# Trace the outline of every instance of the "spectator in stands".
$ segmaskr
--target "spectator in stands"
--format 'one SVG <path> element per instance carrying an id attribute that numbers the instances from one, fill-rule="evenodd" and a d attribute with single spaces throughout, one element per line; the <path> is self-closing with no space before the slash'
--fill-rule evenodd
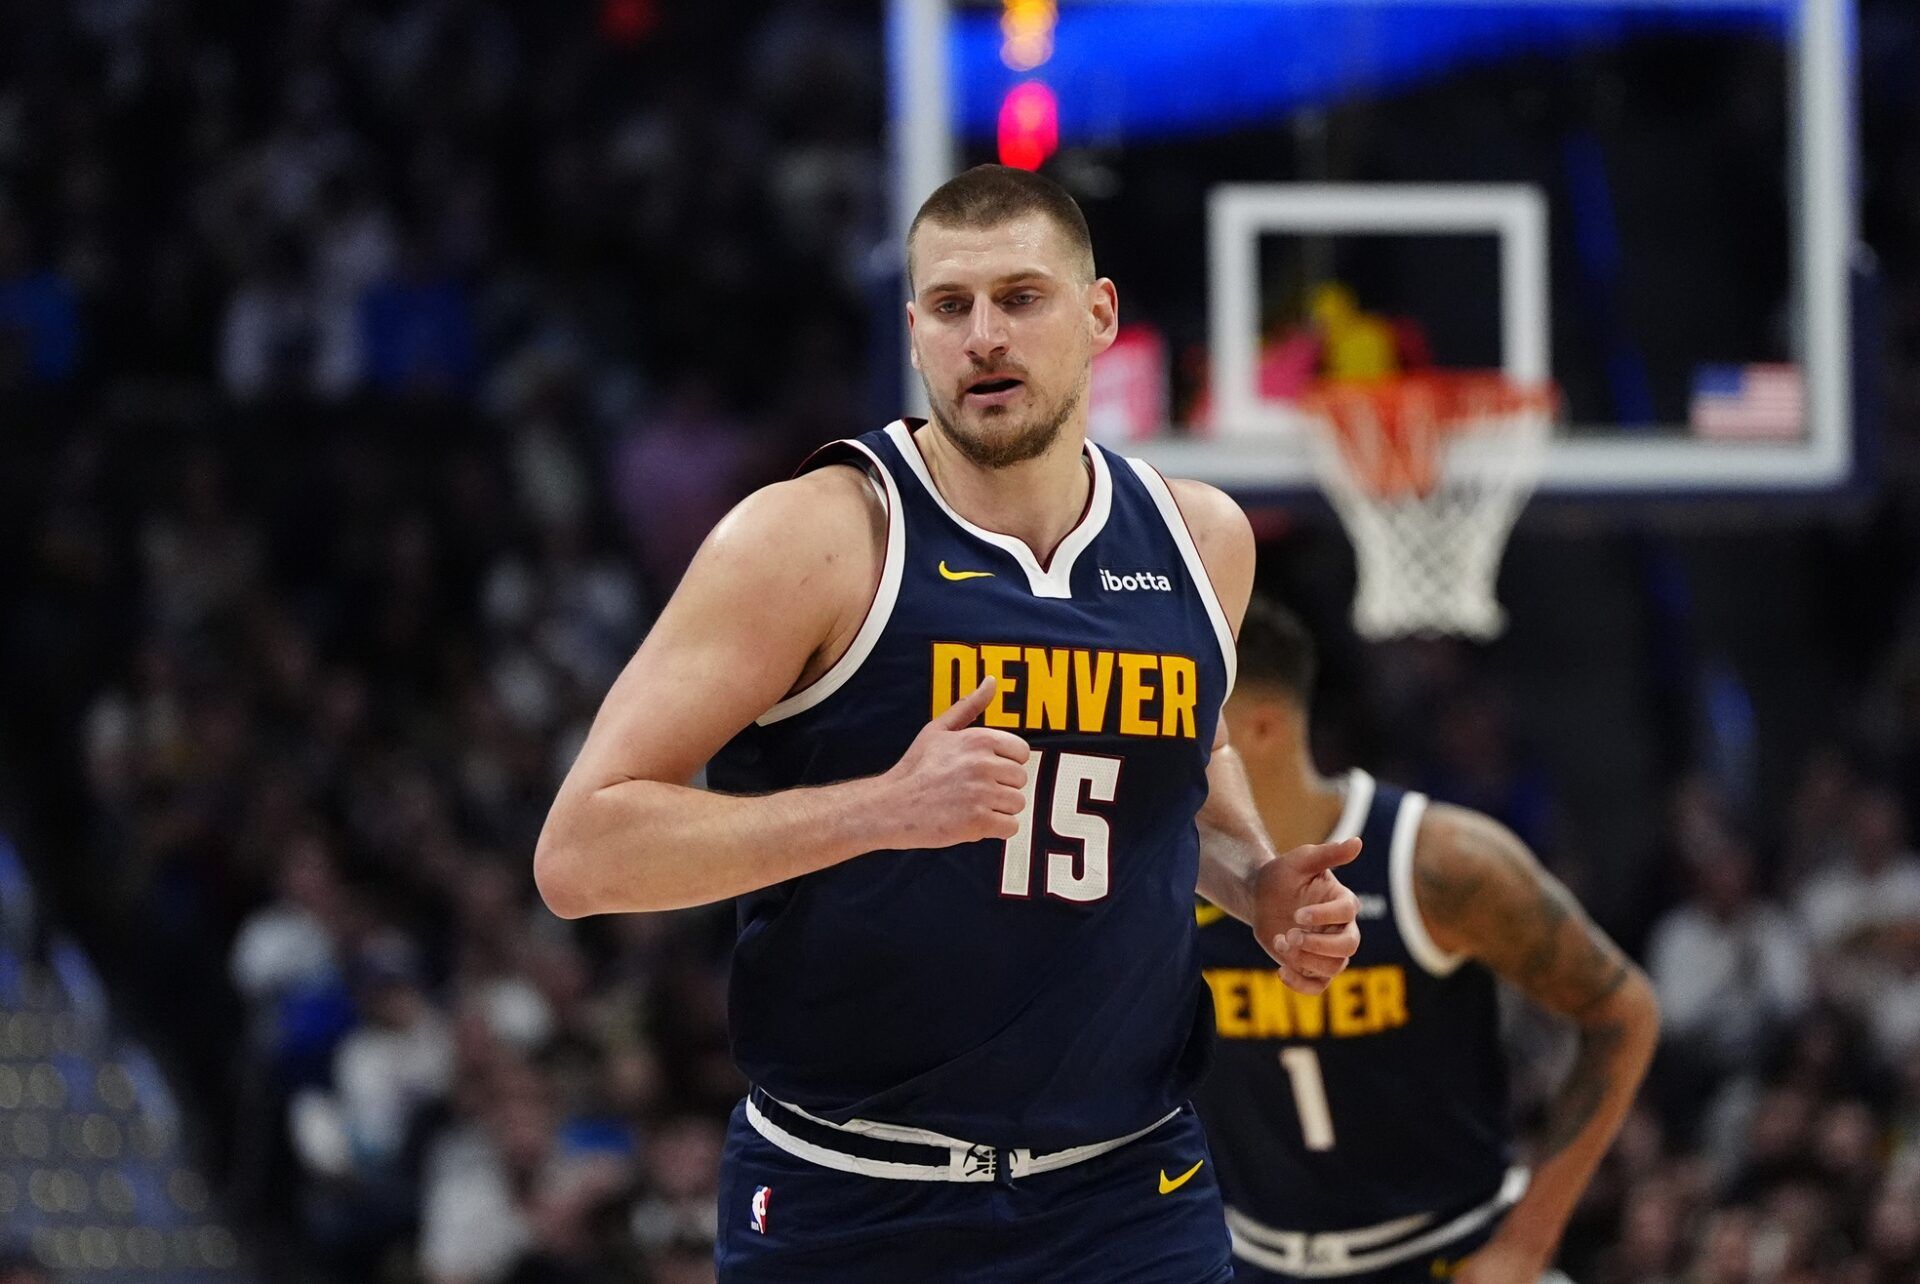
<path id="1" fill-rule="evenodd" d="M 595 1214 L 629 1183 L 630 1171 L 624 1160 L 603 1150 L 569 1148 L 558 1134 L 548 1086 L 528 1063 L 511 1058 L 501 1062 L 483 1092 L 480 1124 L 447 1135 L 436 1147 L 427 1165 L 421 1257 L 430 1282 L 450 1284 L 503 1279 L 516 1268 L 533 1262 L 562 1279 L 591 1265 L 603 1250 L 595 1235 Z"/>
<path id="2" fill-rule="evenodd" d="M 1804 1010 L 1812 995 L 1807 952 L 1799 928 L 1783 910 L 1754 896 L 1751 851 L 1728 835 L 1701 843 L 1690 854 L 1693 895 L 1655 927 L 1649 950 L 1649 968 L 1663 1012 L 1663 1040 L 1725 1074 L 1749 1073 L 1787 1022 Z"/>
<path id="3" fill-rule="evenodd" d="M 1813 946 L 1824 951 L 1842 951 L 1861 943 L 1861 937 L 1882 928 L 1908 923 L 1920 926 L 1920 860 L 1909 847 L 1906 823 L 1898 798 L 1890 789 L 1877 785 L 1860 787 L 1846 805 L 1838 860 L 1823 862 L 1802 888 L 1797 901 L 1796 911 Z"/>
<path id="4" fill-rule="evenodd" d="M 717 1174 L 723 1135 L 711 1119 L 683 1118 L 668 1123 L 655 1133 L 647 1151 L 645 1166 L 646 1192 L 632 1209 L 629 1224 L 635 1242 L 649 1252 L 660 1252 L 675 1244 L 705 1244 L 710 1256 L 716 1233 Z"/>
<path id="5" fill-rule="evenodd" d="M 414 946 L 402 936 L 393 935 L 371 943 L 354 962 L 354 982 L 365 1021 L 341 1042 L 335 1059 L 334 1086 L 355 1169 L 377 1172 L 397 1164 L 418 1111 L 443 1095 L 450 1087 L 453 1049 L 449 1024 L 426 996 L 421 965 Z"/>
<path id="6" fill-rule="evenodd" d="M 324 838 L 309 831 L 294 838 L 283 861 L 276 900 L 254 912 L 244 923 L 235 939 L 230 966 L 235 989 L 253 1005 L 270 1005 L 292 992 L 323 984 L 338 975 L 336 941 L 344 906 L 342 891 Z"/>
<path id="7" fill-rule="evenodd" d="M 1891 1178 L 1883 1186 L 1879 1197 L 1872 1205 L 1866 1231 L 1867 1259 L 1873 1284 L 1893 1284 L 1897 1281 L 1920 1278 L 1920 1178 L 1908 1176 Z"/>
<path id="8" fill-rule="evenodd" d="M 221 337 L 220 362 L 222 380 L 229 395 L 241 402 L 267 401 L 319 390 L 315 366 L 321 337 L 301 245 L 289 238 L 275 237 L 257 245 L 243 276 L 230 296 Z"/>

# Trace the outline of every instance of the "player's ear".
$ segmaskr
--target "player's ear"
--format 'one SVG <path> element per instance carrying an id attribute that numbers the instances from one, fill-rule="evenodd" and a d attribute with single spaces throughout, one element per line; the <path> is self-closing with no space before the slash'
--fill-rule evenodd
<path id="1" fill-rule="evenodd" d="M 1232 744 L 1244 756 L 1264 743 L 1261 722 L 1261 702 L 1248 698 L 1244 693 L 1236 692 L 1226 701 L 1222 711 L 1222 721 Z"/>
<path id="2" fill-rule="evenodd" d="M 1088 305 L 1091 330 L 1092 350 L 1096 355 L 1111 346 L 1117 334 L 1118 324 L 1117 290 L 1111 279 L 1102 277 L 1088 285 Z"/>
<path id="3" fill-rule="evenodd" d="M 916 370 L 920 370 L 920 363 L 917 348 L 913 341 L 917 316 L 917 309 L 915 303 L 909 299 L 905 304 L 909 345 L 909 355 L 911 367 Z"/>
<path id="4" fill-rule="evenodd" d="M 1234 742 L 1244 754 L 1249 750 L 1264 755 L 1283 742 L 1288 733 L 1287 721 L 1282 705 L 1269 698 L 1259 698 L 1249 695 L 1245 700 L 1230 700 L 1229 705 L 1239 704 L 1238 715 L 1230 725 Z"/>

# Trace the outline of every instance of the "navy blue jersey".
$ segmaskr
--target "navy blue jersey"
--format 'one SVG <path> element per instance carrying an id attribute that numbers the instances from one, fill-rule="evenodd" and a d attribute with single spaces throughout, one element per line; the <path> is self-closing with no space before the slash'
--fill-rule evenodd
<path id="1" fill-rule="evenodd" d="M 1350 965 L 1321 997 L 1295 994 L 1283 986 L 1272 963 L 1245 926 L 1201 905 L 1201 962 L 1214 997 L 1219 1038 L 1213 1068 L 1195 1098 L 1208 1131 L 1230 1217 L 1289 1232 L 1338 1232 L 1431 1213 L 1436 1227 L 1452 1212 L 1484 1203 L 1501 1190 L 1511 1157 L 1507 1086 L 1493 977 L 1483 966 L 1444 954 L 1427 934 L 1411 890 L 1414 846 L 1426 800 L 1352 772 L 1346 808 L 1332 840 L 1360 834 L 1363 852 L 1338 875 L 1360 898 L 1361 945 Z"/>
<path id="2" fill-rule="evenodd" d="M 1137 1131 L 1180 1106 L 1205 1064 L 1212 1008 L 1195 957 L 1196 824 L 1216 722 L 1233 677 L 1233 637 L 1166 483 L 1152 469 L 1087 445 L 1092 494 L 1082 519 L 1043 565 L 1021 541 L 967 523 L 939 496 L 906 420 L 818 453 L 811 466 L 851 461 L 867 467 L 888 504 L 888 530 L 880 587 L 849 651 L 817 682 L 784 700 L 727 744 L 708 767 L 711 786 L 729 792 L 763 792 L 869 776 L 893 767 L 928 721 L 993 673 L 999 687 L 980 724 L 1015 731 L 1030 743 L 1029 806 L 1019 835 L 931 850 L 881 850 L 740 898 L 730 1008 L 734 1054 L 744 1073 L 776 1098 L 838 1123 L 873 1119 L 998 1146 L 1058 1149 Z"/>

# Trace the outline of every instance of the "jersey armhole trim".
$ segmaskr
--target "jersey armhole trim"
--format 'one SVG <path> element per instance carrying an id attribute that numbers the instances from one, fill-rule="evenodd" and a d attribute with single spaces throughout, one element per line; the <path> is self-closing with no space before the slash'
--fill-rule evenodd
<path id="1" fill-rule="evenodd" d="M 1376 783 L 1371 775 L 1363 769 L 1353 767 L 1348 774 L 1346 798 L 1342 812 L 1334 828 L 1324 841 L 1328 843 L 1336 843 L 1359 835 L 1362 831 L 1375 794 Z"/>
<path id="2" fill-rule="evenodd" d="M 843 444 L 863 454 L 869 463 L 868 480 L 879 482 L 887 513 L 886 536 L 881 573 L 861 626 L 846 650 L 816 681 L 781 700 L 754 721 L 763 727 L 809 710 L 825 701 L 849 681 L 872 652 L 892 615 L 902 581 L 905 556 L 904 516 L 896 482 L 876 453 L 861 442 L 849 440 Z"/>
<path id="3" fill-rule="evenodd" d="M 1467 960 L 1467 955 L 1447 953 L 1435 942 L 1429 933 L 1418 905 L 1414 886 L 1413 867 L 1421 824 L 1429 801 L 1425 795 L 1409 792 L 1404 797 L 1396 818 L 1389 853 L 1389 876 L 1393 913 L 1397 929 L 1410 954 L 1423 970 L 1436 977 L 1448 977 Z"/>
<path id="4" fill-rule="evenodd" d="M 1237 675 L 1237 649 L 1232 629 L 1221 606 L 1209 572 L 1199 553 L 1188 524 L 1165 478 L 1151 465 L 1140 459 L 1128 457 L 1126 461 L 1142 482 L 1159 511 L 1187 567 L 1189 575 L 1205 607 L 1220 645 L 1227 678 L 1222 703 L 1233 691 Z"/>

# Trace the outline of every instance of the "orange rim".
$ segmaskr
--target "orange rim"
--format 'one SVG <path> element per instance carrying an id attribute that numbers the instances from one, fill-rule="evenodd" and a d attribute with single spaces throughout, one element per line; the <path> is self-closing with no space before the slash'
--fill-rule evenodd
<path id="1" fill-rule="evenodd" d="M 1326 422 L 1347 470 L 1362 487 L 1380 499 L 1430 495 L 1440 482 L 1444 444 L 1453 436 L 1499 418 L 1522 413 L 1551 414 L 1558 400 L 1552 388 L 1521 384 L 1494 372 L 1424 372 L 1375 380 L 1323 381 L 1303 402 Z"/>

